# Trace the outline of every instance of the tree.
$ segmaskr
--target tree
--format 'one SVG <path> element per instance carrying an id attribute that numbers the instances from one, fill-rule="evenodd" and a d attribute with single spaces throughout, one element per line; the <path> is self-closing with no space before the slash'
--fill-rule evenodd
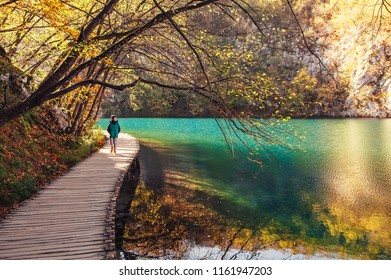
<path id="1" fill-rule="evenodd" d="M 106 82 L 104 72 L 114 70 L 113 65 L 124 59 L 123 51 L 130 51 L 133 46 L 138 43 L 142 45 L 143 41 L 150 40 L 151 32 L 159 32 L 159 29 L 167 29 L 166 22 L 170 22 L 175 28 L 177 26 L 172 17 L 213 4 L 217 0 L 193 1 L 189 3 L 167 1 L 163 4 L 142 2 L 134 7 L 128 4 L 119 4 L 118 0 L 109 1 L 102 6 L 91 1 L 83 1 L 79 7 L 69 1 L 55 1 L 38 1 L 40 5 L 23 1 L 16 1 L 2 6 L 7 12 L 2 20 L 6 23 L 22 16 L 21 25 L 1 31 L 4 33 L 16 31 L 13 35 L 17 38 L 9 48 L 11 53 L 27 44 L 20 38 L 28 36 L 42 36 L 39 41 L 44 41 L 37 48 L 31 51 L 34 55 L 30 59 L 30 63 L 34 62 L 41 47 L 46 47 L 50 42 L 51 38 L 66 40 L 66 44 L 59 46 L 52 45 L 52 52 L 58 52 L 51 57 L 46 56 L 32 66 L 31 72 L 50 58 L 55 64 L 42 78 L 31 95 L 19 103 L 6 105 L 0 113 L 0 125 L 47 101 L 64 95 L 77 89 L 97 85 L 121 90 L 135 85 L 140 82 L 181 89 L 181 87 L 173 85 L 163 85 L 155 81 L 150 81 L 142 77 L 137 77 L 133 71 L 124 71 L 125 76 L 130 72 L 132 82 L 121 85 L 115 85 Z M 55 32 L 49 35 L 47 31 L 39 34 L 38 25 L 42 28 L 44 24 L 49 24 L 44 27 Z M 85 20 L 77 20 L 71 13 L 76 12 L 76 16 L 85 15 Z M 203 90 L 204 86 L 193 86 L 187 85 L 188 89 L 194 87 Z M 65 12 L 60 12 L 64 6 L 68 6 Z M 123 17 L 119 18 L 122 12 L 126 12 Z M 61 47 L 65 49 L 60 54 Z M 135 9 L 134 15 L 130 12 Z M 83 3 L 88 9 L 82 7 Z M 23 31 L 26 27 L 28 32 Z M 195 56 L 199 56 L 197 51 Z M 138 49 L 134 50 L 139 53 Z"/>
<path id="2" fill-rule="evenodd" d="M 254 91 L 263 91 L 254 95 L 256 100 L 264 92 L 273 90 L 273 84 L 262 78 L 252 79 L 249 75 L 260 68 L 262 61 L 261 47 L 269 41 L 271 37 L 282 33 L 286 30 L 272 27 L 273 21 L 261 16 L 262 8 L 241 0 L 161 1 L 149 1 L 129 2 L 110 0 L 105 3 L 88 0 L 80 1 L 46 0 L 24 1 L 9 1 L 1 5 L 0 32 L 4 35 L 0 43 L 7 51 L 7 56 L 21 65 L 26 74 L 34 78 L 34 91 L 22 100 L 14 103 L 6 102 L 0 112 L 0 126 L 28 111 L 46 102 L 69 111 L 73 123 L 68 132 L 75 133 L 82 131 L 84 123 L 93 123 L 102 100 L 110 89 L 122 90 L 144 84 L 196 94 L 207 99 L 218 115 L 224 118 L 229 129 L 245 132 L 256 138 L 273 140 L 245 110 L 237 112 L 230 107 L 228 102 L 232 97 L 252 100 Z M 221 19 L 222 26 L 215 24 L 208 26 L 199 23 L 212 23 L 215 18 Z M 268 46 L 275 52 L 280 52 L 282 46 Z M 251 106 L 260 107 L 264 106 L 257 101 Z"/>

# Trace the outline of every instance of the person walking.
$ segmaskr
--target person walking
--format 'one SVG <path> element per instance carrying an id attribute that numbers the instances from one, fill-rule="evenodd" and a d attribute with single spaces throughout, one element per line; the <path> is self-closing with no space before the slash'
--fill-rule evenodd
<path id="1" fill-rule="evenodd" d="M 120 132 L 120 126 L 118 121 L 116 115 L 112 115 L 111 118 L 111 120 L 107 128 L 108 133 L 110 134 L 110 138 L 111 152 L 112 154 L 116 155 L 116 151 L 118 136 Z"/>

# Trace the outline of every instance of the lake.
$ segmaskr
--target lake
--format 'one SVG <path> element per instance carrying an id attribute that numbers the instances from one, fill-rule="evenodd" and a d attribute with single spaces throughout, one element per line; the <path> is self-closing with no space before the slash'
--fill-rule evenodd
<path id="1" fill-rule="evenodd" d="M 125 234 L 125 247 L 132 256 L 137 258 L 186 259 L 283 259 L 308 258 L 391 259 L 391 120 L 381 119 L 292 120 L 278 124 L 267 124 L 264 129 L 280 139 L 284 145 L 263 144 L 270 153 L 262 149 L 250 155 L 244 144 L 256 149 L 254 142 L 242 135 L 244 143 L 232 136 L 235 142 L 234 154 L 228 147 L 233 143 L 228 144 L 214 119 L 138 118 L 136 119 L 119 119 L 122 131 L 132 134 L 140 140 L 141 181 L 132 204 Z M 109 119 L 102 119 L 98 122 L 105 128 Z M 290 132 L 283 133 L 281 128 Z"/>

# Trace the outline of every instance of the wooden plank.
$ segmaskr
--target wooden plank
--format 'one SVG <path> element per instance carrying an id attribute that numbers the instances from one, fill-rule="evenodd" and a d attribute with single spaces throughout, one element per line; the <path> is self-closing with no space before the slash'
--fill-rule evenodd
<path id="1" fill-rule="evenodd" d="M 94 260 L 99 259 L 104 259 L 105 253 L 103 253 L 103 250 L 95 250 L 93 251 L 86 251 L 88 252 L 82 251 L 66 252 L 58 253 L 60 252 L 54 253 L 31 254 L 27 257 L 26 258 L 24 254 L 20 254 L 16 256 L 8 256 L 3 259 L 16 260 L 32 259 L 37 260 L 69 260 L 92 259 Z"/>
<path id="2" fill-rule="evenodd" d="M 24 220 L 25 219 L 31 219 L 37 217 L 38 217 L 43 220 L 44 219 L 62 219 L 62 218 L 66 219 L 70 217 L 83 217 L 84 216 L 93 218 L 94 217 L 101 216 L 105 216 L 105 212 L 104 214 L 101 210 L 101 213 L 97 212 L 91 212 L 85 211 L 87 212 L 79 212 L 77 216 L 74 214 L 73 216 L 71 212 L 62 214 L 63 215 L 59 216 L 56 214 L 49 214 L 51 215 L 46 214 L 42 215 L 37 215 L 33 213 L 27 212 L 29 213 L 24 213 L 20 212 L 16 215 L 10 215 L 9 219 L 17 220 L 18 219 Z M 88 215 L 91 214 L 91 216 Z M 0 227 L 1 229 L 1 224 Z"/>
<path id="3" fill-rule="evenodd" d="M 85 223 L 89 222 L 100 221 L 104 222 L 105 221 L 107 216 L 105 215 L 99 215 L 101 216 L 97 216 L 90 220 L 88 220 L 89 216 L 80 216 L 76 217 L 72 220 L 71 218 L 62 220 L 54 221 L 53 220 L 40 223 L 41 220 L 37 219 L 31 220 L 32 224 L 36 227 L 38 227 L 42 224 L 43 225 L 47 224 L 49 226 L 55 224 L 53 223 L 58 223 L 69 224 L 75 222 L 75 223 L 79 222 L 81 223 L 85 222 Z M 20 229 L 21 231 L 30 229 L 26 225 L 30 225 L 29 221 L 24 219 L 19 219 L 21 220 L 17 220 L 15 223 L 8 223 L 4 225 L 1 229 L 2 232 L 6 231 L 6 229 L 12 227 L 16 227 Z M 23 225 L 23 229 L 21 228 Z"/>
<path id="4" fill-rule="evenodd" d="M 52 255 L 46 254 L 45 257 L 37 256 L 34 257 L 35 260 L 78 260 L 82 259 L 85 260 L 89 260 L 104 259 L 105 255 L 101 252 L 98 252 L 94 253 L 80 253 L 76 255 L 74 254 L 61 254 L 63 255 L 55 254 Z"/>
<path id="5" fill-rule="evenodd" d="M 75 191 L 73 190 L 77 189 L 80 191 L 91 191 L 89 190 L 103 191 L 107 189 L 113 190 L 113 186 L 109 185 L 109 183 L 108 183 L 105 185 L 103 181 L 102 184 L 98 186 L 100 188 L 97 188 L 97 184 L 95 183 L 90 183 L 81 185 L 79 182 L 78 185 L 70 185 L 65 182 L 61 182 L 60 184 L 59 182 L 56 189 L 53 188 L 47 191 L 58 190 L 70 190 Z"/>
<path id="6" fill-rule="evenodd" d="M 60 240 L 67 240 L 70 238 L 76 238 L 77 240 L 84 241 L 92 241 L 90 240 L 98 241 L 98 240 L 102 242 L 104 244 L 107 239 L 107 235 L 97 234 L 93 234 L 89 235 L 72 235 L 56 237 L 55 236 L 51 236 L 47 238 L 32 239 L 24 238 L 24 240 L 21 236 L 19 239 L 15 240 L 8 241 L 2 245 L 9 244 L 14 247 L 19 247 L 20 245 L 29 247 L 28 246 L 36 244 L 40 244 L 45 243 L 52 244 L 59 241 Z"/>
<path id="7" fill-rule="evenodd" d="M 88 214 L 89 213 L 93 213 L 94 209 L 87 211 L 86 209 L 66 209 L 61 208 L 57 209 L 53 209 L 57 211 L 46 211 L 36 210 L 32 210 L 28 213 L 31 215 L 44 215 L 51 214 L 58 215 L 59 213 L 59 218 L 61 218 L 61 214 L 65 214 L 70 213 L 70 210 L 71 210 L 76 216 L 79 212 Z M 103 209 L 104 211 L 104 208 Z"/>
<path id="8" fill-rule="evenodd" d="M 3 251 L 7 253 L 12 252 L 13 254 L 17 253 L 30 252 L 28 253 L 37 252 L 53 252 L 64 251 L 68 252 L 74 248 L 81 248 L 85 249 L 93 247 L 93 248 L 97 248 L 105 247 L 105 243 L 100 240 L 96 241 L 73 242 L 65 243 L 58 242 L 60 241 L 50 243 L 42 244 L 30 244 L 29 246 L 15 247 L 8 247 L 7 250 L 0 249 L 0 257 Z"/>
<path id="9" fill-rule="evenodd" d="M 2 236 L 0 240 L 1 241 L 2 245 L 7 243 L 10 242 L 16 242 L 16 243 L 20 241 L 23 242 L 31 241 L 32 242 L 41 242 L 45 240 L 49 240 L 53 242 L 60 239 L 74 238 L 77 237 L 82 239 L 88 237 L 92 238 L 95 236 L 106 237 L 107 235 L 106 233 L 98 232 L 93 232 L 87 231 L 89 232 L 80 232 L 76 234 L 76 232 L 68 232 L 52 234 L 43 234 L 40 236 L 34 236 L 34 238 L 31 238 L 31 235 L 23 235 L 21 234 L 17 236 Z"/>
<path id="10" fill-rule="evenodd" d="M 0 251 L 8 246 L 15 246 L 19 244 L 23 246 L 25 246 L 29 244 L 52 243 L 58 241 L 93 241 L 91 240 L 98 241 L 102 241 L 102 234 L 95 234 L 83 233 L 85 234 L 72 235 L 68 234 L 68 235 L 63 236 L 60 238 L 56 236 L 44 236 L 40 239 L 36 238 L 32 239 L 18 237 L 18 239 L 15 239 L 8 242 L 3 242 Z"/>
<path id="11" fill-rule="evenodd" d="M 105 221 L 107 216 L 102 211 L 101 215 L 96 215 L 91 217 L 87 215 L 73 216 L 72 220 L 72 216 L 69 216 L 65 219 L 54 219 L 52 214 L 51 220 L 47 219 L 46 220 L 44 216 L 38 217 L 34 217 L 30 219 L 17 219 L 19 218 L 14 219 L 15 223 L 4 223 L 4 224 L 0 229 L 1 230 L 5 230 L 6 228 L 14 225 L 18 227 L 24 226 L 30 223 L 28 221 L 35 222 L 35 227 L 39 227 L 41 223 L 40 224 L 41 220 L 43 225 L 44 224 L 63 223 L 70 224 L 70 223 L 79 221 L 82 222 L 87 222 L 92 221 L 90 222 L 99 221 Z M 19 228 L 23 231 L 25 229 Z"/>
<path id="12" fill-rule="evenodd" d="M 78 219 L 85 219 L 90 217 L 93 218 L 100 218 L 104 220 L 107 215 L 108 214 L 103 212 L 80 213 L 76 216 L 71 213 L 67 215 L 62 215 L 62 217 L 59 217 L 55 214 L 47 215 L 40 215 L 41 220 L 50 219 L 60 219 L 63 217 L 65 219 L 72 218 L 72 216 L 75 220 Z M 17 217 L 13 218 L 11 218 L 15 220 L 15 224 L 21 223 L 27 219 L 29 218 L 31 219 L 36 218 L 36 215 L 30 215 L 32 216 L 26 215 L 25 215 Z"/>
<path id="13" fill-rule="evenodd" d="M 75 184 L 71 185 L 67 182 L 62 181 L 56 188 L 49 189 L 48 192 L 55 191 L 71 190 L 75 192 L 75 194 L 78 194 L 78 192 L 89 191 L 93 190 L 100 191 L 104 191 L 107 189 L 112 190 L 114 186 L 109 185 L 110 183 L 111 182 L 106 183 L 102 181 L 101 185 L 97 185 L 96 183 L 91 183 L 82 185 L 78 183 L 79 184 Z"/>
<path id="14" fill-rule="evenodd" d="M 39 200 L 38 200 L 33 204 L 43 201 L 43 202 L 48 201 L 46 202 L 62 201 L 66 202 L 65 201 L 69 202 L 69 201 L 81 199 L 85 201 L 88 199 L 93 199 L 94 203 L 96 201 L 102 201 L 102 199 L 106 199 L 106 198 L 111 196 L 110 192 L 104 191 L 106 192 L 94 192 L 92 195 L 87 193 L 82 193 L 75 194 L 69 191 L 68 193 L 64 192 L 55 192 L 48 194 L 44 196 Z M 85 198 L 85 196 L 89 196 L 89 198 Z"/>
<path id="15" fill-rule="evenodd" d="M 78 206 L 80 203 L 80 201 L 64 201 L 54 202 L 50 200 L 46 201 L 38 201 L 34 204 L 40 206 L 40 209 L 45 208 L 47 208 L 55 206 L 57 207 L 62 206 L 67 207 L 67 206 L 71 207 L 74 206 Z M 84 205 L 88 206 L 89 205 L 98 205 L 103 204 L 103 205 L 107 204 L 107 201 L 106 201 L 98 200 L 100 201 L 95 201 L 91 202 L 91 201 L 85 203 Z M 28 209 L 28 205 L 26 205 L 26 210 Z M 32 208 L 36 206 L 30 206 Z"/>
<path id="16" fill-rule="evenodd" d="M 69 231 L 63 231 L 55 230 L 48 232 L 43 231 L 39 232 L 39 231 L 34 232 L 34 235 L 27 231 L 21 232 L 17 235 L 13 235 L 9 233 L 6 233 L 0 237 L 0 241 L 1 245 L 2 245 L 8 242 L 22 240 L 32 240 L 51 239 L 55 239 L 75 237 L 77 236 L 82 237 L 88 236 L 99 235 L 107 236 L 108 234 L 105 229 L 99 228 L 95 228 L 93 229 L 88 229 L 83 231 L 81 230 L 77 230 L 69 229 Z"/>
<path id="17" fill-rule="evenodd" d="M 23 225 L 26 229 L 26 231 L 30 231 L 35 229 L 36 228 L 40 228 L 45 229 L 48 227 L 52 229 L 53 230 L 57 228 L 63 228 L 71 223 L 70 221 L 66 221 L 66 222 L 62 221 L 62 222 L 45 223 L 41 223 L 40 222 L 39 227 L 34 226 L 34 223 L 24 223 Z M 101 225 L 105 223 L 106 222 L 101 220 L 99 221 L 85 221 L 77 222 L 79 221 L 72 222 L 72 226 L 74 227 L 78 227 L 88 229 L 88 226 Z M 5 233 L 8 231 L 13 230 L 20 229 L 20 225 L 10 225 L 2 228 L 2 232 Z M 37 224 L 36 222 L 35 225 Z M 66 227 L 69 228 L 71 227 Z"/>
<path id="18" fill-rule="evenodd" d="M 48 206 L 42 205 L 39 206 L 39 211 L 34 209 L 30 206 L 26 211 L 29 211 L 28 215 L 38 214 L 39 215 L 41 213 L 45 214 L 45 210 L 46 211 L 55 210 L 63 210 L 67 213 L 68 213 L 73 210 L 82 212 L 89 213 L 87 212 L 97 211 L 100 209 L 104 210 L 107 205 L 106 205 L 102 202 L 98 203 L 100 204 L 93 204 L 88 206 L 92 208 L 88 211 L 84 208 L 77 204 L 59 204 L 57 205 L 53 204 Z M 14 217 L 21 216 L 26 213 L 23 213 L 19 212 L 18 215 L 14 215 Z"/>
<path id="19" fill-rule="evenodd" d="M 2 245 L 8 242 L 16 241 L 21 240 L 42 240 L 46 238 L 49 239 L 56 238 L 60 239 L 62 238 L 66 238 L 74 236 L 90 236 L 97 235 L 106 236 L 108 235 L 104 229 L 90 229 L 83 231 L 76 229 L 69 229 L 69 231 L 53 231 L 49 233 L 43 231 L 39 232 L 35 232 L 33 236 L 30 232 L 22 232 L 17 236 L 7 233 L 2 236 L 0 240 L 1 240 Z"/>
<path id="20" fill-rule="evenodd" d="M 54 256 L 67 255 L 77 254 L 79 253 L 104 252 L 105 250 L 105 246 L 103 245 L 99 246 L 97 245 L 93 245 L 95 246 L 91 246 L 83 247 L 83 249 L 66 248 L 62 248 L 58 249 L 57 248 L 47 249 L 40 251 L 33 251 L 31 252 L 27 251 L 9 250 L 9 254 L 5 255 L 4 257 L 5 259 L 16 258 L 20 257 L 28 259 L 33 259 L 37 256 L 38 257 L 42 257 L 45 255 L 50 255 Z"/>
<path id="21" fill-rule="evenodd" d="M 68 213 L 66 216 L 65 214 L 60 217 L 56 214 L 46 215 L 39 215 L 42 220 L 47 219 L 59 219 L 63 218 L 65 219 L 74 217 L 75 218 L 86 218 L 90 217 L 93 218 L 102 217 L 102 219 L 107 216 L 105 212 L 104 214 L 103 211 L 101 212 L 94 212 L 88 213 L 90 212 L 80 213 L 76 216 L 77 215 L 72 215 L 72 213 Z M 14 217 L 9 217 L 17 221 L 19 218 L 21 221 L 23 220 L 35 218 L 38 215 L 31 215 L 25 214 L 23 215 L 16 216 Z"/>
<path id="22" fill-rule="evenodd" d="M 24 225 L 35 224 L 39 221 L 39 222 L 43 224 L 48 223 L 46 224 L 61 222 L 68 222 L 66 223 L 75 222 L 81 222 L 98 221 L 102 221 L 102 219 L 104 219 L 106 215 L 101 215 L 103 216 L 87 217 L 78 217 L 76 218 L 71 216 L 69 217 L 59 219 L 55 217 L 56 218 L 44 219 L 43 220 L 39 217 L 27 218 L 22 218 L 18 217 L 18 219 L 17 219 L 19 223 L 23 223 Z M 15 224 L 15 223 L 6 222 L 2 224 L 4 225 L 3 226 Z"/>
<path id="23" fill-rule="evenodd" d="M 47 246 L 52 246 L 49 248 L 60 248 L 57 246 L 53 246 L 53 242 L 54 243 L 61 241 L 61 245 L 71 248 L 81 248 L 88 245 L 103 246 L 103 247 L 107 245 L 103 242 L 102 243 L 101 237 L 97 236 L 97 237 L 89 239 L 76 239 L 63 241 L 62 239 L 58 240 L 40 240 L 42 241 L 31 243 L 33 242 L 27 243 L 19 242 L 17 243 L 13 242 L 8 245 L 4 246 L 0 251 L 0 257 L 8 255 L 10 251 L 15 252 L 18 250 L 21 252 L 44 251 Z"/>
<path id="24" fill-rule="evenodd" d="M 32 228 L 24 231 L 20 231 L 17 236 L 24 236 L 32 239 L 38 236 L 59 236 L 63 233 L 71 233 L 76 234 L 84 232 L 86 233 L 97 234 L 101 233 L 101 234 L 105 233 L 104 226 L 100 226 L 95 228 L 86 228 L 74 226 L 68 225 L 70 226 L 56 227 L 48 227 Z M 6 230 L 2 231 L 2 235 L 1 240 L 4 240 L 8 236 L 12 239 L 15 234 L 15 229 L 11 230 Z"/>
<path id="25" fill-rule="evenodd" d="M 103 208 L 101 211 L 87 212 L 79 212 L 74 214 L 70 213 L 59 216 L 55 213 L 38 215 L 34 214 L 30 215 L 21 215 L 13 217 L 14 223 L 12 224 L 19 224 L 29 220 L 34 221 L 42 221 L 46 220 L 50 221 L 63 220 L 68 220 L 72 218 L 75 220 L 79 219 L 88 220 L 88 218 L 91 218 L 91 220 L 98 218 L 102 219 L 106 216 L 107 212 Z M 8 223 L 4 225 L 8 225 L 11 223 Z"/>
<path id="26" fill-rule="evenodd" d="M 107 198 L 104 202 L 103 197 L 102 199 L 93 203 L 89 203 L 83 204 L 80 203 L 82 200 L 74 202 L 72 201 L 65 201 L 61 203 L 57 203 L 52 201 L 47 201 L 47 203 L 44 202 L 46 201 L 38 201 L 33 205 L 26 205 L 26 210 L 24 211 L 33 211 L 37 212 L 42 210 L 43 209 L 57 208 L 66 209 L 75 209 L 71 207 L 78 207 L 86 212 L 88 212 L 87 207 L 91 209 L 100 208 L 105 206 L 105 201 L 107 204 Z M 107 196 L 108 199 L 111 196 Z M 33 209 L 36 208 L 38 209 Z"/>

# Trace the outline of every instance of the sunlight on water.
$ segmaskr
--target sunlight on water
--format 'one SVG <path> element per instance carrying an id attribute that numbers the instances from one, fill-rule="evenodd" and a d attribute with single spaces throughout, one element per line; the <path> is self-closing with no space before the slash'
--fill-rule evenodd
<path id="1" fill-rule="evenodd" d="M 234 240 L 231 249 L 252 252 L 262 250 L 288 250 L 293 253 L 316 256 L 324 254 L 347 258 L 391 258 L 391 120 L 346 119 L 342 120 L 291 120 L 288 125 L 307 138 L 302 144 L 290 135 L 284 136 L 294 148 L 300 144 L 302 149 L 288 149 L 266 144 L 274 156 L 259 155 L 264 167 L 247 160 L 245 156 L 233 158 L 214 119 L 120 119 L 121 129 L 140 139 L 142 146 L 140 157 L 146 186 L 162 190 L 162 202 L 171 205 L 170 216 L 175 217 L 184 215 L 189 224 L 186 237 L 189 241 L 192 236 L 191 229 L 197 227 L 192 245 L 187 247 L 188 252 L 176 257 L 187 257 L 194 253 L 194 248 L 220 248 L 223 252 L 230 240 Z M 206 219 L 215 219 L 213 226 L 207 223 Z M 100 124 L 104 127 L 109 120 L 101 120 Z M 176 203 L 183 207 L 171 206 Z"/>

